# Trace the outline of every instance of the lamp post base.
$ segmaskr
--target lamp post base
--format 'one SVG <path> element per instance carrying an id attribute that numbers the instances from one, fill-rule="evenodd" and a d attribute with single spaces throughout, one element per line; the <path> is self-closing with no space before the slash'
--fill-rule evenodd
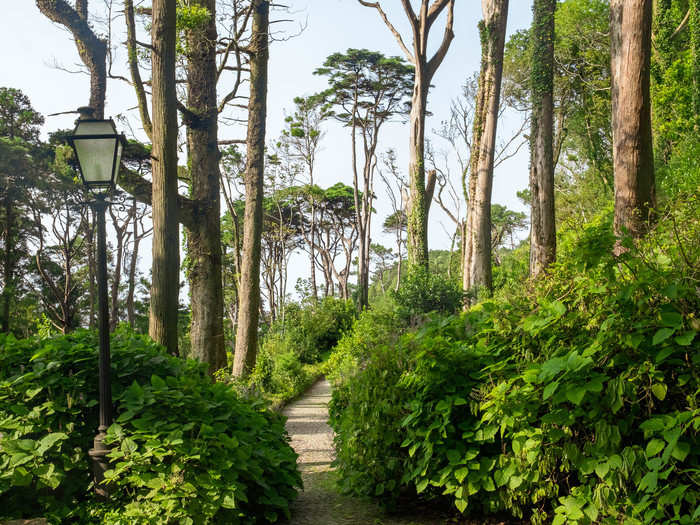
<path id="1" fill-rule="evenodd" d="M 105 471 L 111 468 L 107 455 L 110 450 L 104 443 L 105 433 L 101 429 L 98 434 L 94 439 L 94 443 L 93 448 L 88 451 L 92 463 L 95 485 L 95 492 L 100 498 L 109 499 L 109 491 L 108 486 L 103 483 Z"/>

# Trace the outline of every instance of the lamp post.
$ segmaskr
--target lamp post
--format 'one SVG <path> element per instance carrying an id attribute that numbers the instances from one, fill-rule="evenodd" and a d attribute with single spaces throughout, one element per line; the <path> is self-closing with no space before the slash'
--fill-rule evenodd
<path id="1" fill-rule="evenodd" d="M 73 133 L 68 139 L 74 150 L 78 162 L 80 174 L 84 185 L 94 197 L 92 204 L 95 212 L 97 227 L 97 262 L 99 351 L 99 423 L 98 432 L 94 439 L 94 447 L 88 452 L 92 461 L 95 480 L 95 490 L 98 495 L 105 498 L 109 496 L 107 487 L 102 484 L 104 473 L 110 466 L 106 455 L 110 450 L 104 443 L 105 432 L 112 422 L 112 408 L 110 366 L 110 345 L 107 276 L 105 212 L 109 203 L 106 199 L 115 186 L 123 147 L 126 141 L 123 134 L 118 134 L 114 123 L 111 119 L 107 120 L 93 119 L 93 108 L 79 108 L 80 115 Z"/>

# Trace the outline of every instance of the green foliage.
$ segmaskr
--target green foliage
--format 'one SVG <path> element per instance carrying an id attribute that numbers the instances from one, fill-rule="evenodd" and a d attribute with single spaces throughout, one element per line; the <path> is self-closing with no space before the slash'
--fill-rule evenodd
<path id="1" fill-rule="evenodd" d="M 287 305 L 284 319 L 274 322 L 267 332 L 261 344 L 254 369 L 250 377 L 250 385 L 267 397 L 279 402 L 287 401 L 302 393 L 321 373 L 321 362 L 351 326 L 355 318 L 356 310 L 351 302 L 331 297 L 327 297 L 317 303 L 311 302 L 302 306 L 294 304 Z"/>
<path id="2" fill-rule="evenodd" d="M 361 369 L 372 354 L 374 348 L 396 342 L 398 337 L 406 328 L 405 320 L 399 313 L 396 303 L 385 296 L 384 300 L 375 302 L 370 309 L 363 310 L 352 326 L 342 337 L 334 349 L 325 367 L 325 373 L 336 389 L 352 377 L 357 371 Z"/>
<path id="3" fill-rule="evenodd" d="M 282 418 L 258 405 L 241 399 L 225 384 L 212 384 L 200 364 L 171 357 L 147 338 L 121 328 L 112 336 L 112 373 L 115 423 L 107 430 L 113 468 L 106 474 L 114 496 L 109 502 L 97 502 L 93 495 L 87 451 L 98 426 L 96 333 L 82 331 L 54 338 L 17 340 L 10 336 L 0 336 L 0 490 L 0 515 L 7 518 L 45 516 L 52 522 L 109 523 L 251 523 L 276 520 L 288 515 L 288 505 L 300 483 L 295 454 L 288 444 Z"/>
<path id="4" fill-rule="evenodd" d="M 354 334 L 362 358 L 334 391 L 330 420 L 336 432 L 337 464 L 343 489 L 358 494 L 376 496 L 389 503 L 403 494 L 452 502 L 459 511 L 480 515 L 503 512 L 538 523 L 696 523 L 700 514 L 700 356 L 698 342 L 700 299 L 697 293 L 700 264 L 700 209 L 696 192 L 679 195 L 661 215 L 655 231 L 618 258 L 612 256 L 611 212 L 604 211 L 590 224 L 567 231 L 560 241 L 559 261 L 546 278 L 505 297 L 483 302 L 461 315 L 436 319 L 396 341 L 372 334 L 364 348 L 361 331 Z"/>
<path id="5" fill-rule="evenodd" d="M 430 312 L 455 313 L 462 304 L 463 294 L 458 284 L 437 273 L 432 272 L 425 268 L 416 266 L 411 268 L 401 283 L 399 290 L 392 294 L 398 306 L 404 311 L 406 316 L 414 322 L 420 317 Z"/>

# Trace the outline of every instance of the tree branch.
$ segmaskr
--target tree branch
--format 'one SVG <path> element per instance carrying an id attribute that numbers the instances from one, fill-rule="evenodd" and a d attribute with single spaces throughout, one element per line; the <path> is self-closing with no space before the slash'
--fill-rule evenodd
<path id="1" fill-rule="evenodd" d="M 148 205 L 152 205 L 152 183 L 136 172 L 128 169 L 122 165 L 119 175 L 118 184 L 137 201 Z M 188 198 L 178 195 L 178 219 L 180 223 L 189 228 L 194 226 L 196 218 L 196 206 L 194 201 Z"/>
<path id="2" fill-rule="evenodd" d="M 434 55 L 429 61 L 427 65 L 427 69 L 428 79 L 431 79 L 435 72 L 441 64 L 447 52 L 454 37 L 453 29 L 454 17 L 454 8 L 455 0 L 445 0 L 449 2 L 446 25 L 442 43 Z M 432 5 L 435 7 L 436 3 Z"/>
<path id="3" fill-rule="evenodd" d="M 357 0 L 360 4 L 366 7 L 375 8 L 386 25 L 395 37 L 400 46 L 410 63 L 415 65 L 415 59 L 405 44 L 400 34 L 389 20 L 386 14 L 378 2 L 368 2 L 365 0 Z M 415 15 L 413 15 L 412 25 L 415 26 Z M 404 5 L 405 5 L 408 0 L 404 0 Z"/>
<path id="4" fill-rule="evenodd" d="M 129 67 L 132 79 L 132 83 L 135 90 L 138 103 L 138 107 L 142 122 L 142 126 L 149 139 L 151 139 L 152 133 L 152 125 L 149 113 L 148 104 L 143 82 L 140 73 L 138 62 L 138 57 L 136 47 L 136 32 L 134 14 L 133 0 L 124 0 L 124 10 L 127 28 L 127 46 Z"/>

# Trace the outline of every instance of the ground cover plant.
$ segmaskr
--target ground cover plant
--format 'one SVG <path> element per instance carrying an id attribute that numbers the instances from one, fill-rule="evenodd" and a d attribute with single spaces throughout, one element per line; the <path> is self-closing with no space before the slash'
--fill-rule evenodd
<path id="1" fill-rule="evenodd" d="M 96 333 L 81 330 L 65 336 L 17 340 L 10 336 L 0 336 L 0 517 L 10 518 L 45 516 L 53 523 L 251 523 L 274 522 L 284 518 L 301 482 L 296 466 L 296 455 L 289 445 L 282 418 L 258 403 L 242 399 L 226 384 L 211 382 L 202 364 L 169 356 L 150 339 L 122 328 L 112 336 L 112 368 L 115 423 L 107 431 L 113 467 L 106 475 L 114 496 L 107 504 L 96 501 L 92 495 L 90 468 L 87 455 L 98 424 Z"/>
<path id="2" fill-rule="evenodd" d="M 388 323 L 384 340 L 364 352 L 354 367 L 346 368 L 331 403 L 331 423 L 335 430 L 340 486 L 347 492 L 378 497 L 388 504 L 407 494 L 454 504 L 458 510 L 478 517 L 502 513 L 536 523 L 696 523 L 700 516 L 700 409 L 697 402 L 700 385 L 699 319 L 700 225 L 698 195 L 682 191 L 662 213 L 655 230 L 643 242 L 626 242 L 626 253 L 613 257 L 612 214 L 606 210 L 584 227 L 570 230 L 560 238 L 559 262 L 549 272 L 548 278 L 495 297 L 457 316 L 439 316 L 392 342 Z M 361 342 L 361 331 L 353 335 Z"/>

